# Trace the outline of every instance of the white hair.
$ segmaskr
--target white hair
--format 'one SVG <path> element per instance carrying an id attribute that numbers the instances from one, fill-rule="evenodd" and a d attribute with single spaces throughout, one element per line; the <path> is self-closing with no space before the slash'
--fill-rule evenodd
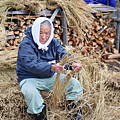
<path id="1" fill-rule="evenodd" d="M 43 21 L 40 25 L 40 26 L 44 26 L 48 25 L 51 26 L 51 23 L 47 20 Z"/>

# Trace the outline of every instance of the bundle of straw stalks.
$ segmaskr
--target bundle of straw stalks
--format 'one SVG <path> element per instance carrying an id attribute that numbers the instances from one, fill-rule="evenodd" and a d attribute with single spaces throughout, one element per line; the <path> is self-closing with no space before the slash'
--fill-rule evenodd
<path id="1" fill-rule="evenodd" d="M 16 68 L 16 64 L 17 56 L 18 48 L 14 48 L 13 50 L 5 50 L 0 52 L 0 59 L 1 57 L 0 62 L 0 68 Z"/>
<path id="2" fill-rule="evenodd" d="M 74 71 L 73 71 L 67 75 L 65 81 L 63 85 L 61 85 L 60 78 L 60 73 L 57 73 L 56 80 L 53 87 L 53 100 L 54 108 L 57 107 L 58 107 L 58 102 L 62 100 L 59 99 L 61 99 L 63 90 L 64 90 L 68 83 L 70 79 L 74 73 Z M 60 59 L 60 64 L 64 66 L 64 65 L 68 63 L 72 60 L 71 56 L 68 55 L 70 54 L 65 54 L 61 60 Z"/>

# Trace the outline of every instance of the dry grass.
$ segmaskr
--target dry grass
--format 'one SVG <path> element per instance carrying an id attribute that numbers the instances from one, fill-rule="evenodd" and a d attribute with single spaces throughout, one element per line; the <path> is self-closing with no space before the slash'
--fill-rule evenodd
<path id="1" fill-rule="evenodd" d="M 119 120 L 120 118 L 120 77 L 120 68 L 117 68 L 119 72 L 108 71 L 106 64 L 98 62 L 97 59 L 89 59 L 88 57 L 84 57 L 80 54 L 75 54 L 70 47 L 71 52 L 76 60 L 82 65 L 83 69 L 78 73 L 73 76 L 80 81 L 82 87 L 84 92 L 80 100 L 82 101 L 81 105 L 83 112 L 83 117 L 89 120 Z M 14 48 L 13 52 L 9 51 L 2 51 L 0 54 L 1 59 L 0 64 L 0 70 L 1 68 L 0 75 L 0 116 L 1 120 L 6 120 L 10 119 L 17 120 L 15 119 L 24 120 L 32 120 L 34 119 L 32 115 L 27 114 L 26 110 L 27 106 L 25 102 L 24 97 L 21 92 L 19 86 L 17 82 L 17 78 L 15 70 L 16 66 L 17 49 Z M 62 7 L 66 14 L 68 22 L 68 25 L 78 30 L 79 35 L 81 34 L 81 30 L 90 22 L 91 14 L 89 13 L 90 9 L 82 0 L 73 0 L 75 1 L 67 0 L 50 0 L 48 3 L 47 0 L 39 1 L 17 0 L 4 0 L 0 2 L 0 14 L 1 12 L 0 21 L 1 21 L 0 28 L 0 47 L 7 43 L 5 39 L 5 30 L 3 26 L 6 16 L 6 12 L 10 9 L 14 9 L 18 10 L 23 9 L 31 10 L 31 12 L 38 12 L 44 9 L 49 8 L 54 9 L 58 7 Z M 67 102 L 65 98 L 61 98 L 59 102 L 58 109 L 53 109 L 53 104 L 49 101 L 53 101 L 53 94 L 48 92 L 43 92 L 43 97 L 47 106 L 47 115 L 49 120 L 69 120 L 69 114 L 73 111 L 67 111 L 66 106 L 67 106 Z M 11 69 L 4 69 L 9 68 Z M 66 50 L 69 51 L 69 49 Z M 78 58 L 79 55 L 79 60 Z"/>
<path id="2" fill-rule="evenodd" d="M 80 81 L 82 87 L 84 92 L 81 99 L 80 100 L 82 101 L 81 106 L 83 111 L 83 115 L 86 119 L 89 118 L 88 120 L 119 120 L 120 118 L 120 114 L 119 116 L 120 110 L 120 101 L 119 103 L 120 97 L 120 72 L 108 71 L 106 64 L 101 63 L 97 63 L 94 61 L 86 57 L 82 59 L 78 60 L 78 62 L 84 65 L 82 70 L 78 73 L 74 74 L 74 77 Z M 0 84 L 1 82 L 0 89 L 1 87 L 0 96 L 0 109 L 1 111 L 0 116 L 2 120 L 13 119 L 17 119 L 21 120 L 25 119 L 28 120 L 33 120 L 33 116 L 26 113 L 26 111 L 27 107 L 22 94 L 20 91 L 20 89 L 16 79 L 17 79 L 15 71 L 15 69 L 8 69 L 10 70 L 2 69 L 0 73 Z M 69 113 L 73 112 L 66 109 L 67 103 L 67 102 L 65 98 L 60 99 L 57 109 L 53 109 L 53 104 L 49 101 L 53 101 L 53 93 L 51 93 L 43 91 L 41 93 L 47 105 L 47 112 L 48 120 L 69 120 Z"/>
<path id="3" fill-rule="evenodd" d="M 57 73 L 56 79 L 53 87 L 53 100 L 54 108 L 57 108 L 58 106 L 58 102 L 62 99 L 60 98 L 64 95 L 62 95 L 64 89 L 67 85 L 70 79 L 74 73 L 73 71 L 70 73 L 68 73 L 65 79 L 65 83 L 64 81 L 63 85 L 61 85 L 60 80 L 60 73 Z M 62 65 L 66 65 L 64 64 L 70 63 L 68 62 L 74 59 L 72 58 L 70 58 L 72 57 L 68 55 L 70 54 L 65 54 L 61 60 L 60 58 L 60 64 Z"/>
<path id="4" fill-rule="evenodd" d="M 18 48 L 14 48 L 13 50 L 5 50 L 0 52 L 0 59 L 1 57 L 0 62 L 0 68 L 10 68 L 10 67 L 12 68 L 16 68 L 16 64 L 17 56 Z"/>

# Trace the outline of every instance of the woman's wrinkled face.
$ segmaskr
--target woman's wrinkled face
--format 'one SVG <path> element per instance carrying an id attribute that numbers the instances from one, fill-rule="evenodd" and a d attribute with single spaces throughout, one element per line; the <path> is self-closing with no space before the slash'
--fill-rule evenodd
<path id="1" fill-rule="evenodd" d="M 45 44 L 49 38 L 50 36 L 50 25 L 46 25 L 44 26 L 40 26 L 40 31 L 39 40 L 41 44 Z"/>

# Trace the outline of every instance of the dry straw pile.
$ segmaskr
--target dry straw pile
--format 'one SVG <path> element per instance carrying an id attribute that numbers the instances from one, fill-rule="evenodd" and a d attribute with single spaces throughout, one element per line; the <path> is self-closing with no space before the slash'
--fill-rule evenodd
<path id="1" fill-rule="evenodd" d="M 78 59 L 77 55 L 74 52 L 74 58 L 81 64 L 83 68 L 79 73 L 75 74 L 72 75 L 79 80 L 84 91 L 82 95 L 80 100 L 82 101 L 81 105 L 80 105 L 83 111 L 83 117 L 84 117 L 88 120 L 119 120 L 120 118 L 120 114 L 119 116 L 120 110 L 120 68 L 117 68 L 119 72 L 109 71 L 107 66 L 103 63 L 96 63 L 96 60 L 89 59 L 88 57 L 82 57 Z M 27 107 L 22 94 L 20 91 L 20 89 L 16 79 L 17 79 L 15 69 L 6 70 L 8 69 L 3 69 L 0 73 L 0 102 L 0 108 L 1 112 L 0 113 L 0 117 L 2 120 L 13 119 L 17 119 L 22 120 L 24 119 L 28 120 L 32 120 L 34 119 L 32 115 L 27 114 L 26 111 Z M 54 109 L 53 104 L 54 99 L 52 89 L 51 92 L 47 92 L 43 91 L 41 93 L 47 105 L 47 112 L 48 120 L 69 120 L 70 118 L 69 114 L 73 112 L 73 110 L 69 111 L 68 112 L 67 107 L 68 103 L 67 103 L 66 99 L 61 97 L 59 101 L 57 103 L 57 109 Z M 67 85 L 66 83 L 65 86 Z"/>
<path id="2" fill-rule="evenodd" d="M 97 61 L 97 58 L 93 60 L 87 57 L 83 57 L 80 53 L 76 54 L 71 46 L 65 49 L 72 54 L 75 60 L 76 60 L 81 64 L 83 69 L 78 73 L 71 76 L 73 76 L 80 81 L 81 85 L 83 89 L 83 93 L 80 100 L 82 101 L 81 105 L 80 105 L 83 111 L 83 116 L 88 120 L 119 120 L 120 118 L 120 68 L 116 68 L 118 72 L 113 71 L 109 71 L 107 66 L 103 63 Z M 0 29 L 0 46 L 3 46 L 6 41 L 5 37 L 5 30 L 3 26 L 4 22 L 5 22 L 6 12 L 11 9 L 14 10 L 29 10 L 32 12 L 39 12 L 45 9 L 54 9 L 60 7 L 65 11 L 68 22 L 68 25 L 73 27 L 77 29 L 79 36 L 80 34 L 82 38 L 81 31 L 87 26 L 88 26 L 91 21 L 92 17 L 89 12 L 91 9 L 87 6 L 83 0 L 45 0 L 37 1 L 29 0 L 4 0 L 0 2 L 0 22 L 1 20 Z M 0 116 L 1 120 L 6 120 L 10 119 L 10 120 L 14 119 L 25 120 L 34 120 L 33 116 L 26 113 L 27 106 L 25 102 L 24 97 L 21 92 L 19 86 L 17 82 L 17 78 L 15 70 L 16 66 L 17 48 L 10 51 L 4 51 L 0 52 L 0 58 L 1 56 L 0 65 L 0 70 L 1 68 L 0 75 Z M 73 110 L 69 111 L 67 109 L 67 102 L 65 98 L 60 96 L 56 102 L 57 106 L 57 109 L 53 109 L 53 102 L 50 101 L 55 101 L 57 96 L 56 95 L 54 99 L 55 92 L 47 92 L 43 91 L 41 93 L 47 105 L 47 112 L 48 120 L 69 120 L 70 118 L 69 114 L 73 112 Z M 64 89 L 67 84 L 67 80 L 66 83 L 62 86 L 61 91 Z M 59 82 L 59 78 L 54 87 L 55 89 Z M 72 75 L 70 73 L 69 71 L 65 71 L 68 75 Z M 10 69 L 4 69 L 6 68 L 12 68 Z"/>

